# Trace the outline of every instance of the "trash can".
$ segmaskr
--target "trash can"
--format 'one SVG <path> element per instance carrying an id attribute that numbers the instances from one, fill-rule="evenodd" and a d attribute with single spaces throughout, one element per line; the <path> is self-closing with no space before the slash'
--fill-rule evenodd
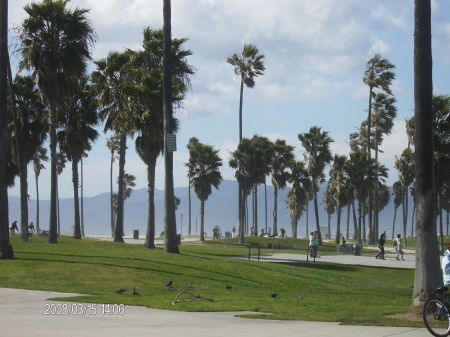
<path id="1" fill-rule="evenodd" d="M 133 239 L 139 239 L 139 230 L 133 230 Z"/>
<path id="2" fill-rule="evenodd" d="M 362 249 L 362 245 L 360 244 L 353 244 L 353 255 L 357 255 L 360 256 L 361 254 Z"/>

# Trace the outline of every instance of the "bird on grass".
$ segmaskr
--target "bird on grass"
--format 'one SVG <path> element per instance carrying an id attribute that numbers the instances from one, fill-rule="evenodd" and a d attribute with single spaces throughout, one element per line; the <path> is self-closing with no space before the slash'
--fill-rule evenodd
<path id="1" fill-rule="evenodd" d="M 226 285 L 226 287 L 225 288 L 230 291 L 231 291 L 232 287 L 231 285 Z"/>
<path id="2" fill-rule="evenodd" d="M 193 287 L 192 282 L 187 282 L 186 284 L 186 288 L 189 290 L 193 289 Z"/>
<path id="3" fill-rule="evenodd" d="M 168 289 L 169 290 L 175 290 L 175 288 L 173 288 L 173 282 L 171 279 L 166 285 L 166 286 Z"/>
<path id="4" fill-rule="evenodd" d="M 273 298 L 275 298 L 279 295 L 276 293 L 272 293 L 271 296 Z"/>
<path id="5" fill-rule="evenodd" d="M 123 288 L 118 288 L 120 289 L 115 289 L 115 291 L 117 294 L 121 294 L 125 292 L 127 290 Z"/>
<path id="6" fill-rule="evenodd" d="M 133 288 L 133 293 L 131 294 L 135 296 L 138 295 L 140 294 L 134 289 L 136 288 Z"/>

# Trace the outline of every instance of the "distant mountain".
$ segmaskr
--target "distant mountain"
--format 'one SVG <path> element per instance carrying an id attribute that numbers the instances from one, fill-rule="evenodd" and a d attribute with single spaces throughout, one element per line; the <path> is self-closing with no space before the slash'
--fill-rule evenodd
<path id="1" fill-rule="evenodd" d="M 231 231 L 232 227 L 237 225 L 238 204 L 237 199 L 237 183 L 233 181 L 223 181 L 218 190 L 214 190 L 205 205 L 205 231 L 211 236 L 213 226 L 220 225 L 222 232 Z M 87 234 L 110 234 L 110 193 L 103 193 L 95 196 L 84 198 L 84 209 L 85 229 Z M 146 189 L 136 189 L 125 203 L 125 213 L 124 228 L 127 235 L 131 234 L 133 230 L 139 230 L 142 237 L 146 234 L 148 196 Z M 188 187 L 175 188 L 175 195 L 182 201 L 176 213 L 178 230 L 186 234 L 188 229 Z M 73 198 L 60 199 L 61 231 L 65 233 L 72 233 L 73 216 Z M 285 202 L 288 190 L 287 188 L 278 192 L 278 228 L 284 227 L 289 235 L 290 231 L 290 219 L 287 212 Z M 162 190 L 155 190 L 156 230 L 157 236 L 163 229 L 163 218 L 164 194 Z M 192 209 L 192 233 L 199 233 L 200 221 L 200 203 L 193 189 L 191 193 Z M 388 235 L 391 233 L 394 207 L 392 201 L 380 214 L 380 228 L 387 231 Z M 259 185 L 258 190 L 258 228 L 265 228 L 264 185 Z M 48 229 L 50 200 L 40 200 L 40 219 L 41 229 Z M 9 197 L 9 221 L 20 220 L 20 199 L 16 197 Z M 267 202 L 268 206 L 267 217 L 268 227 L 272 227 L 273 197 L 273 186 L 267 186 Z M 321 204 L 323 185 L 318 195 L 319 201 L 319 216 L 321 226 L 327 227 L 327 216 Z M 36 200 L 31 199 L 29 203 L 29 221 L 35 222 L 36 216 Z M 309 231 L 314 230 L 315 226 L 313 203 L 309 204 Z M 299 221 L 299 235 L 306 236 L 306 213 Z M 341 232 L 345 233 L 346 229 L 347 215 L 346 209 L 342 211 Z M 401 226 L 401 208 L 397 211 L 396 232 L 400 232 Z M 331 221 L 332 235 L 335 236 L 336 217 L 334 214 Z M 251 209 L 251 196 L 248 200 L 249 212 L 249 223 L 252 224 Z M 353 220 L 350 219 L 350 233 L 353 232 Z M 409 203 L 411 213 L 413 203 Z M 410 212 L 409 221 L 412 217 Z"/>

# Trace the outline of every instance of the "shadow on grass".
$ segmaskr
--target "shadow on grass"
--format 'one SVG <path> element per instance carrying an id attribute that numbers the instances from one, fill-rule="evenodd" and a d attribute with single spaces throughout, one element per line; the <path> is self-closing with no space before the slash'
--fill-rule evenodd
<path id="1" fill-rule="evenodd" d="M 27 258 L 15 257 L 17 258 L 14 260 L 47 262 L 62 263 L 82 264 L 103 266 L 108 267 L 125 268 L 137 270 L 164 273 L 169 275 L 186 276 L 199 279 L 216 281 L 217 282 L 225 282 L 221 279 L 212 277 L 207 277 L 185 273 L 171 271 L 167 271 L 160 269 L 155 269 L 146 267 L 123 265 L 119 264 L 95 262 L 83 261 L 64 260 L 37 258 Z M 130 259 L 120 258 L 127 260 L 136 260 L 177 267 L 181 267 L 197 271 L 203 271 L 209 274 L 214 274 L 222 276 L 230 277 L 230 274 L 218 272 L 210 269 L 205 269 L 162 262 L 158 262 L 149 260 L 132 258 Z M 263 284 L 262 282 L 246 278 L 238 277 L 233 274 L 233 278 L 241 281 L 259 284 Z M 55 255 L 74 257 L 93 258 L 93 257 L 100 258 L 107 258 L 103 256 L 88 256 L 76 255 L 54 254 Z M 40 254 L 49 255 L 43 253 L 35 253 Z M 234 281 L 226 281 L 232 283 Z M 238 283 L 235 280 L 234 283 Z"/>

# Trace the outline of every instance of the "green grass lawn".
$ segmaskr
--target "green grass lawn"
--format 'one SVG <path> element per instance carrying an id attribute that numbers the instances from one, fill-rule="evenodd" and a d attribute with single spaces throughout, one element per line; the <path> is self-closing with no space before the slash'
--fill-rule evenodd
<path id="1" fill-rule="evenodd" d="M 187 243 L 180 246 L 181 254 L 167 254 L 161 249 L 147 250 L 141 246 L 91 240 L 75 240 L 62 236 L 58 244 L 48 244 L 45 239 L 33 237 L 30 243 L 20 243 L 17 236 L 12 239 L 16 259 L 0 261 L 0 287 L 69 292 L 92 295 L 77 297 L 74 301 L 139 305 L 155 308 L 188 311 L 251 311 L 271 314 L 269 318 L 280 319 L 331 321 L 339 321 L 349 324 L 423 326 L 421 322 L 415 323 L 392 319 L 385 316 L 407 311 L 411 301 L 414 274 L 413 270 L 327 264 L 287 264 L 259 262 L 232 258 L 248 254 L 248 249 L 221 243 Z M 193 301 L 172 305 L 172 301 L 178 292 L 186 289 L 186 282 L 192 282 L 194 292 L 214 300 L 213 302 Z M 173 279 L 175 291 L 168 290 L 164 284 Z M 129 289 L 123 294 L 114 293 L 117 288 Z M 139 292 L 138 296 L 131 295 L 133 287 Z M 269 317 L 261 314 L 251 316 L 257 318 Z M 302 300 L 296 298 L 296 293 L 301 293 Z M 226 289 L 227 284 L 232 286 L 231 292 Z M 270 296 L 274 293 L 278 294 L 275 299 Z"/>

